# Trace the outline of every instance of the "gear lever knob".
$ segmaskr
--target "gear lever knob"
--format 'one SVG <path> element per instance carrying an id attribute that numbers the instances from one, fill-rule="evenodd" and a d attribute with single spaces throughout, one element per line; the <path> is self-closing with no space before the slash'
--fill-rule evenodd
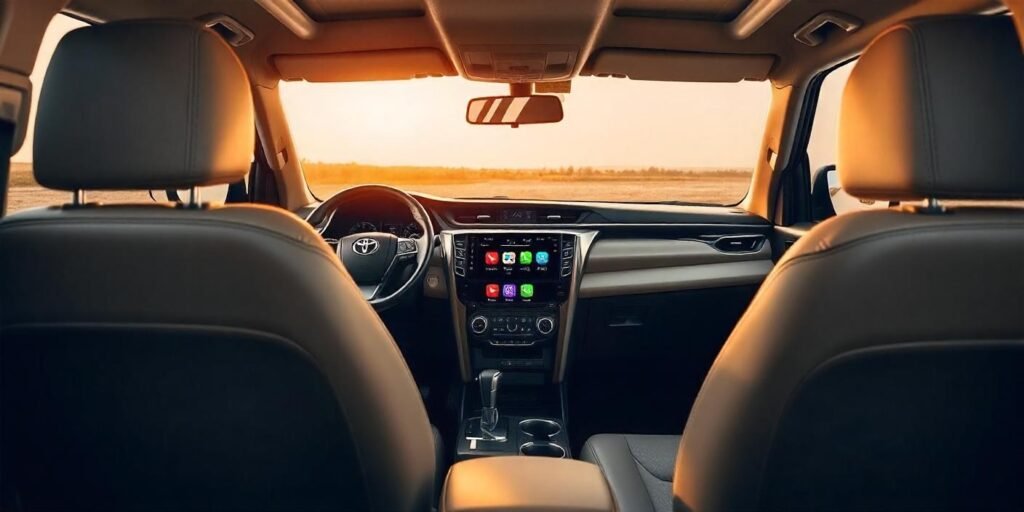
<path id="1" fill-rule="evenodd" d="M 497 395 L 502 373 L 498 370 L 489 369 L 481 371 L 478 378 L 481 394 L 481 430 L 488 432 L 492 431 L 496 426 L 498 422 L 498 412 L 496 406 Z"/>
<path id="2" fill-rule="evenodd" d="M 481 393 L 481 402 L 483 407 L 495 408 L 498 390 L 502 373 L 501 371 L 492 369 L 482 370 L 478 377 Z"/>

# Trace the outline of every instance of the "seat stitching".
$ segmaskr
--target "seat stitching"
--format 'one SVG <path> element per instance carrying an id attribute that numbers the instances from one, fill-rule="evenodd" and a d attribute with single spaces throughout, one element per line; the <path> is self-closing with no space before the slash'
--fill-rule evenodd
<path id="1" fill-rule="evenodd" d="M 665 480 L 658 476 L 638 459 L 635 455 L 632 446 L 629 441 L 629 437 L 623 436 L 625 440 L 631 456 L 638 466 L 644 469 L 644 471 L 660 481 L 670 483 L 674 480 Z"/>
<path id="2" fill-rule="evenodd" d="M 649 474 L 656 479 L 663 482 L 672 482 L 670 481 L 666 481 L 659 478 L 650 471 L 638 460 L 633 451 L 632 445 L 630 444 L 628 436 L 622 436 L 630 455 L 634 462 L 637 468 L 641 483 L 647 491 L 648 500 L 651 511 L 656 511 L 657 509 L 654 504 L 652 489 L 647 484 L 639 473 L 641 469 Z"/>
<path id="3" fill-rule="evenodd" d="M 917 51 L 916 62 L 920 78 L 918 82 L 922 104 L 922 122 L 925 128 L 926 143 L 929 160 L 927 167 L 931 176 L 931 188 L 938 186 L 938 168 L 940 162 L 936 155 L 934 116 L 932 112 L 933 104 L 931 98 L 926 46 L 924 39 L 919 33 L 908 26 L 906 28 Z"/>
<path id="4" fill-rule="evenodd" d="M 193 36 L 189 42 L 189 79 L 186 91 L 186 102 L 185 119 L 186 117 L 185 134 L 184 169 L 187 174 L 193 175 L 192 163 L 193 159 L 191 154 L 193 143 L 192 139 L 193 135 L 194 113 L 194 108 L 196 92 L 196 62 L 198 35 L 198 30 Z"/>
<path id="5" fill-rule="evenodd" d="M 604 469 L 605 465 L 601 461 L 601 459 L 597 452 L 589 442 L 585 444 L 584 449 L 585 450 L 589 449 L 590 453 L 593 454 L 602 473 L 605 477 L 605 479 L 608 484 L 610 488 L 612 487 L 610 482 Z M 617 510 L 622 510 L 622 506 L 617 497 L 615 492 L 610 492 L 612 498 Z"/>

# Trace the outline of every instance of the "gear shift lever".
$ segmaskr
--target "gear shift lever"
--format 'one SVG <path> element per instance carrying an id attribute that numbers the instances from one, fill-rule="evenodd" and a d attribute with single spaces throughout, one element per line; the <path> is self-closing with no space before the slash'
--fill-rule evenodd
<path id="1" fill-rule="evenodd" d="M 499 370 L 489 369 L 481 371 L 478 378 L 481 394 L 481 420 L 480 427 L 484 434 L 493 434 L 498 423 L 499 415 L 496 406 L 497 395 L 502 374 Z"/>

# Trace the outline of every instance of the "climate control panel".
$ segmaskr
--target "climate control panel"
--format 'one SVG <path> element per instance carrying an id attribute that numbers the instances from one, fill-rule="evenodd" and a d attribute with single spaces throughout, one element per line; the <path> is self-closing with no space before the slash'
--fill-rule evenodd
<path id="1" fill-rule="evenodd" d="M 495 346 L 531 346 L 544 341 L 553 337 L 557 330 L 557 316 L 553 310 L 500 310 L 480 309 L 468 315 L 467 330 L 472 339 Z"/>

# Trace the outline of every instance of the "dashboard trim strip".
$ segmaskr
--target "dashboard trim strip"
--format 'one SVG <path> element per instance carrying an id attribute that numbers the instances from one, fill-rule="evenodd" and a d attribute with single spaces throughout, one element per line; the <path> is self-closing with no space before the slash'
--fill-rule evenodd
<path id="1" fill-rule="evenodd" d="M 773 268 L 773 262 L 767 259 L 752 260 L 654 268 L 630 269 L 596 273 L 588 273 L 584 278 L 580 287 L 580 298 L 593 298 L 666 292 L 696 289 L 757 284 L 763 281 Z"/>

